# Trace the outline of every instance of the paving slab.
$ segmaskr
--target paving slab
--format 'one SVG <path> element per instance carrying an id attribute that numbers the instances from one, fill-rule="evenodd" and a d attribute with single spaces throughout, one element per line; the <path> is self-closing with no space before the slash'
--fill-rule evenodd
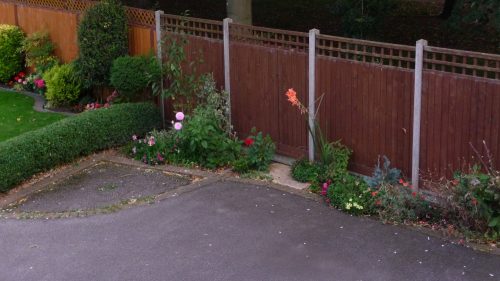
<path id="1" fill-rule="evenodd" d="M 322 204 L 284 191 L 257 185 L 227 181 L 216 181 L 210 184 L 161 201 L 156 204 L 128 209 L 117 213 L 80 218 L 52 220 L 0 220 L 0 250 L 0 280 L 18 280 L 75 280 L 281 280 L 285 281 L 306 280 L 500 280 L 500 257 L 476 251 L 404 228 L 383 224 L 368 218 L 352 217 Z"/>
<path id="2" fill-rule="evenodd" d="M 282 185 L 292 188 L 300 190 L 304 190 L 308 188 L 310 184 L 308 183 L 302 183 L 297 181 L 292 178 L 291 173 L 291 167 L 288 165 L 283 164 L 279 163 L 272 163 L 270 166 L 270 174 L 273 178 L 273 182 Z"/>

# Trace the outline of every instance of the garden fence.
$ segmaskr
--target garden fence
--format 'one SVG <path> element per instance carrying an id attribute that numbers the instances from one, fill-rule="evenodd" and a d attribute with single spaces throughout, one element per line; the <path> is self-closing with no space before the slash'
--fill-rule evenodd
<path id="1" fill-rule="evenodd" d="M 308 33 L 288 31 L 232 23 L 229 19 L 218 21 L 177 16 L 127 7 L 130 23 L 130 54 L 140 54 L 155 50 L 159 56 L 164 56 L 159 43 L 163 37 L 175 33 L 186 33 L 189 43 L 186 49 L 190 60 L 201 54 L 204 62 L 198 71 L 212 72 L 219 86 L 230 91 L 233 123 L 238 135 L 245 135 L 254 127 L 269 134 L 276 141 L 278 153 L 296 158 L 313 154 L 304 117 L 288 103 L 285 93 L 287 89 L 294 88 L 303 102 L 314 112 L 314 100 L 323 97 L 318 109 L 321 128 L 330 141 L 340 140 L 354 151 L 351 169 L 362 174 L 370 174 L 380 155 L 385 155 L 415 183 L 422 177 L 450 176 L 453 171 L 477 160 L 471 144 L 484 155 L 490 153 L 496 166 L 500 168 L 500 55 L 439 48 L 428 46 L 426 41 L 420 39 L 415 46 L 392 44 L 324 35 L 315 29 Z M 48 29 L 58 47 L 58 54 L 67 61 L 76 58 L 76 28 L 82 11 L 93 3 L 88 1 L 27 0 L 21 1 L 0 0 L 0 23 L 18 24 L 28 33 L 43 28 Z M 487 143 L 488 151 L 483 147 L 483 142 Z"/>

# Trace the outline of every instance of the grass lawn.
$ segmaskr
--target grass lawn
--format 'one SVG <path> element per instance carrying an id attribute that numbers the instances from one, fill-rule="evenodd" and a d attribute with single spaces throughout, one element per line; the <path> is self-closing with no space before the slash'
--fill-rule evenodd
<path id="1" fill-rule="evenodd" d="M 0 91 L 0 142 L 26 132 L 38 129 L 59 120 L 65 118 L 65 116 L 60 114 L 37 112 L 33 110 L 34 101 L 33 98 L 12 92 Z"/>

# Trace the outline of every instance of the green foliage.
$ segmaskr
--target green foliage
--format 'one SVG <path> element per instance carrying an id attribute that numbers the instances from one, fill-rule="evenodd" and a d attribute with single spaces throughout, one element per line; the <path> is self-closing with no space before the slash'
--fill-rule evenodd
<path id="1" fill-rule="evenodd" d="M 472 229 L 474 231 L 480 232 L 493 239 L 500 239 L 500 173 L 496 171 L 487 174 L 480 171 L 479 167 L 475 166 L 469 173 L 456 173 L 455 178 L 452 196 L 449 197 L 449 205 L 447 209 L 451 210 L 451 214 L 448 214 L 460 227 Z"/>
<path id="2" fill-rule="evenodd" d="M 218 119 L 212 107 L 205 105 L 200 105 L 194 111 L 192 117 L 187 116 L 184 127 L 179 133 L 181 141 L 179 145 L 183 158 L 191 162 L 197 163 L 204 167 L 211 168 L 215 168 L 227 165 L 236 160 L 241 150 L 241 144 L 233 138 L 229 136 L 227 132 L 222 128 L 222 120 Z"/>
<path id="3" fill-rule="evenodd" d="M 137 56 L 133 57 L 129 56 L 124 56 L 115 59 L 111 68 L 111 74 L 110 81 L 112 86 L 117 90 L 121 97 L 123 97 L 127 100 L 137 100 L 138 96 L 143 93 L 148 86 L 152 83 L 159 83 L 161 76 L 161 70 L 158 62 L 156 58 L 152 56 Z"/>
<path id="4" fill-rule="evenodd" d="M 132 134 L 143 134 L 155 128 L 160 126 L 160 115 L 157 109 L 151 104 L 137 103 L 139 104 L 119 104 L 109 108 L 86 112 L 57 122 L 45 127 L 16 137 L 0 143 L 0 192 L 4 192 L 35 174 L 69 162 L 81 156 L 85 156 L 97 151 L 122 145 L 128 142 Z"/>
<path id="5" fill-rule="evenodd" d="M 396 1 L 392 0 L 337 0 L 333 5 L 333 14 L 342 18 L 342 28 L 344 33 L 349 36 L 359 38 L 365 38 L 371 34 L 373 34 L 377 31 L 384 20 L 396 7 Z"/>
<path id="6" fill-rule="evenodd" d="M 332 205 L 348 213 L 357 215 L 370 214 L 373 209 L 373 197 L 371 194 L 371 190 L 365 182 L 361 178 L 346 173 L 336 180 L 328 187 L 327 196 Z"/>
<path id="7" fill-rule="evenodd" d="M 496 0 L 457 0 L 453 10 L 452 15 L 449 19 L 450 26 L 460 29 L 463 24 L 470 25 L 490 27 L 500 33 L 500 1 Z"/>
<path id="8" fill-rule="evenodd" d="M 77 69 L 82 79 L 84 88 L 90 88 L 94 86 L 105 86 L 109 84 L 110 70 L 113 62 L 116 58 L 126 55 L 128 51 L 128 30 L 127 19 L 124 7 L 116 0 L 104 0 L 89 8 L 85 13 L 78 29 L 78 35 L 79 57 L 76 63 Z"/>
<path id="9" fill-rule="evenodd" d="M 381 185 L 376 193 L 375 200 L 375 205 L 379 216 L 382 220 L 387 221 L 401 223 L 416 222 L 421 220 L 428 221 L 435 219 L 439 216 L 436 209 L 418 193 L 407 183 L 403 181 L 403 185 L 397 184 L 389 184 L 385 183 Z"/>
<path id="10" fill-rule="evenodd" d="M 37 72 L 42 73 L 59 63 L 58 59 L 53 55 L 54 49 L 54 45 L 50 39 L 48 32 L 36 32 L 27 36 L 23 41 L 22 46 L 22 50 L 25 54 L 25 66 L 34 68 Z"/>
<path id="11" fill-rule="evenodd" d="M 253 128 L 252 133 L 248 138 L 244 140 L 244 144 L 247 148 L 243 150 L 243 154 L 233 163 L 235 171 L 241 173 L 246 173 L 252 170 L 255 171 L 268 171 L 271 162 L 275 152 L 276 147 L 274 143 L 269 135 L 263 136 L 262 132 L 257 133 L 255 128 Z"/>
<path id="12" fill-rule="evenodd" d="M 153 93 L 171 99 L 175 110 L 184 112 L 190 114 L 195 106 L 199 101 L 201 92 L 206 80 L 211 78 L 205 74 L 201 75 L 197 75 L 197 67 L 202 61 L 201 59 L 197 60 L 195 59 L 188 63 L 184 47 L 189 42 L 183 34 L 174 36 L 167 36 L 162 44 L 165 51 L 166 55 L 162 68 L 162 72 L 165 79 L 166 85 L 162 92 L 159 83 L 152 83 Z"/>
<path id="13" fill-rule="evenodd" d="M 23 66 L 23 58 L 21 50 L 22 43 L 24 38 L 24 34 L 19 27 L 10 25 L 0 24 L 0 82 L 4 83 L 9 81 L 10 78 L 22 70 Z"/>
<path id="14" fill-rule="evenodd" d="M 372 177 L 365 177 L 365 180 L 368 185 L 373 188 L 381 186 L 383 184 L 397 184 L 401 177 L 401 171 L 398 169 L 390 167 L 391 163 L 389 159 L 385 155 L 382 157 L 384 162 L 382 167 L 380 161 L 380 156 L 374 170 Z"/>
<path id="15" fill-rule="evenodd" d="M 315 181 L 318 177 L 321 170 L 318 164 L 312 163 L 308 160 L 304 158 L 303 158 L 294 162 L 291 168 L 292 177 L 296 180 L 300 182 L 311 182 Z"/>
<path id="16" fill-rule="evenodd" d="M 325 159 L 321 162 L 322 168 L 327 179 L 334 180 L 345 175 L 348 171 L 348 166 L 352 150 L 345 146 L 339 141 L 328 143 L 324 142 L 322 150 L 322 158 Z"/>
<path id="17" fill-rule="evenodd" d="M 80 79 L 75 70 L 73 64 L 63 64 L 65 65 L 55 66 L 44 73 L 43 77 L 45 81 L 47 89 L 46 94 L 46 99 L 52 103 L 50 104 L 56 106 L 63 105 L 69 105 L 77 101 L 80 93 L 81 87 L 81 83 Z"/>

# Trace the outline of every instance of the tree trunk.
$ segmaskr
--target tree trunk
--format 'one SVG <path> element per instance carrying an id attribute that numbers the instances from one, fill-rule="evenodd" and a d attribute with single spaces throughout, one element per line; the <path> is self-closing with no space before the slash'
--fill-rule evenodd
<path id="1" fill-rule="evenodd" d="M 227 16 L 232 19 L 233 19 L 234 22 L 251 25 L 252 23 L 252 0 L 227 0 Z"/>
<path id="2" fill-rule="evenodd" d="M 443 6 L 443 9 L 440 15 L 440 18 L 444 19 L 448 19 L 451 15 L 454 7 L 456 3 L 456 0 L 445 0 L 445 2 Z"/>

